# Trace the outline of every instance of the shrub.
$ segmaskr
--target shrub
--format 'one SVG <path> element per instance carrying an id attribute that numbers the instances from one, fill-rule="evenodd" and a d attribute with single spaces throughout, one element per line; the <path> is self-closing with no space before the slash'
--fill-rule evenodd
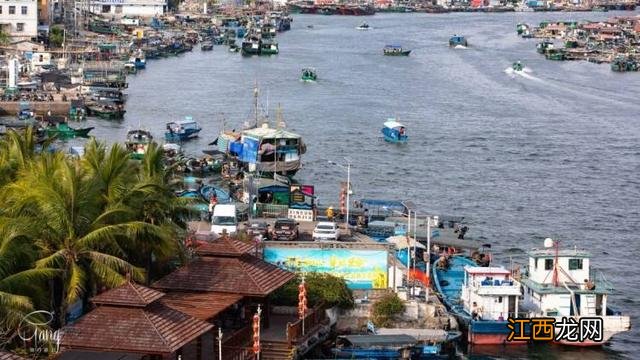
<path id="1" fill-rule="evenodd" d="M 390 325 L 392 320 L 395 316 L 404 312 L 405 307 L 403 301 L 394 293 L 390 293 L 376 301 L 373 305 L 373 313 L 372 320 L 375 325 L 379 327 L 386 327 Z"/>
<path id="2" fill-rule="evenodd" d="M 353 294 L 348 288 L 345 280 L 339 277 L 324 273 L 310 273 L 305 275 L 305 281 L 307 292 L 307 297 L 308 307 L 312 307 L 323 301 L 327 307 L 337 306 L 341 308 L 352 308 L 354 305 Z M 299 276 L 289 282 L 279 289 L 272 293 L 271 300 L 274 305 L 293 306 L 298 306 L 298 287 L 301 281 L 301 277 Z"/>

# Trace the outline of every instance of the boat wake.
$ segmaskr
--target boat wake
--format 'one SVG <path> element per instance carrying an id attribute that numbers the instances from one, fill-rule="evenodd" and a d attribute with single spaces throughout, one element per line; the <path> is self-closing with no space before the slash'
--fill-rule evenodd
<path id="1" fill-rule="evenodd" d="M 456 49 L 468 49 L 468 47 L 461 45 L 457 45 L 453 48 Z"/>
<path id="2" fill-rule="evenodd" d="M 515 70 L 511 67 L 508 68 L 503 71 L 514 79 L 516 76 L 520 76 L 524 78 L 532 80 L 541 81 L 541 79 L 531 75 L 532 71 L 530 68 L 526 67 L 521 71 L 517 71 Z"/>

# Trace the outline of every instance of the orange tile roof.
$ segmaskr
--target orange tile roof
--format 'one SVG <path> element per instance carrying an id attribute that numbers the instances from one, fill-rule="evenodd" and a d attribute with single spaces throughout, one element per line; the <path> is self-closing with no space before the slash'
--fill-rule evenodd
<path id="1" fill-rule="evenodd" d="M 210 257 L 206 256 L 197 258 L 185 266 L 175 271 L 154 283 L 152 287 L 162 290 L 172 290 L 232 293 L 253 296 L 266 296 L 295 277 L 294 273 L 279 268 L 253 256 L 245 254 L 239 257 Z"/>
<path id="2" fill-rule="evenodd" d="M 61 344 L 65 349 L 116 352 L 124 352 L 148 354 L 170 354 L 212 329 L 213 325 L 173 309 L 159 302 L 156 302 L 144 308 L 103 305 L 86 314 L 74 323 L 62 329 L 62 335 Z"/>
<path id="3" fill-rule="evenodd" d="M 236 294 L 209 292 L 169 292 L 164 296 L 160 302 L 174 309 L 194 317 L 195 318 L 206 321 L 211 319 L 229 307 L 241 300 L 244 296 Z"/>
<path id="4" fill-rule="evenodd" d="M 96 304 L 102 304 L 138 307 L 144 307 L 164 296 L 165 295 L 161 292 L 130 282 L 128 282 L 123 285 L 109 290 L 98 295 L 92 298 L 91 301 Z"/>

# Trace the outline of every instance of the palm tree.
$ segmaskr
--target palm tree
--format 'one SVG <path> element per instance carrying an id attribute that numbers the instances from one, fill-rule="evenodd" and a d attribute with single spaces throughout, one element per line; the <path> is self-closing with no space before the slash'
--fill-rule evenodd
<path id="1" fill-rule="evenodd" d="M 96 186 L 97 178 L 76 160 L 67 159 L 60 153 L 46 153 L 37 157 L 20 172 L 17 180 L 4 188 L 4 201 L 7 215 L 26 219 L 37 228 L 30 234 L 42 257 L 35 262 L 35 269 L 58 269 L 60 273 L 56 285 L 61 291 L 52 291 L 63 294 L 54 300 L 59 312 L 59 323 L 63 324 L 68 305 L 93 293 L 98 285 L 113 287 L 125 282 L 127 273 L 135 280 L 141 281 L 144 277 L 144 271 L 127 261 L 127 254 L 120 245 L 142 236 L 162 236 L 160 227 L 141 221 L 129 220 L 131 211 L 120 204 L 109 204 L 104 199 L 110 196 L 104 189 Z"/>
<path id="2" fill-rule="evenodd" d="M 29 162 L 37 156 L 37 142 L 36 131 L 32 126 L 28 126 L 23 132 L 19 132 L 11 128 L 0 143 L 0 186 L 14 180 L 18 170 L 23 170 Z M 51 143 L 51 139 L 42 143 L 41 147 L 46 147 Z"/>

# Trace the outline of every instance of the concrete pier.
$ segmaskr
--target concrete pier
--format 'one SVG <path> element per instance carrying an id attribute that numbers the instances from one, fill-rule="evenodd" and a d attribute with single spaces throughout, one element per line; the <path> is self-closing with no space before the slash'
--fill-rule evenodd
<path id="1" fill-rule="evenodd" d="M 30 110 L 34 111 L 37 116 L 45 116 L 49 110 L 52 115 L 57 115 L 68 116 L 71 105 L 71 102 L 58 100 L 51 102 L 47 101 L 37 102 L 28 102 Z M 25 102 L 15 101 L 0 101 L 0 115 L 5 116 L 16 116 L 21 108 L 20 104 Z"/>

